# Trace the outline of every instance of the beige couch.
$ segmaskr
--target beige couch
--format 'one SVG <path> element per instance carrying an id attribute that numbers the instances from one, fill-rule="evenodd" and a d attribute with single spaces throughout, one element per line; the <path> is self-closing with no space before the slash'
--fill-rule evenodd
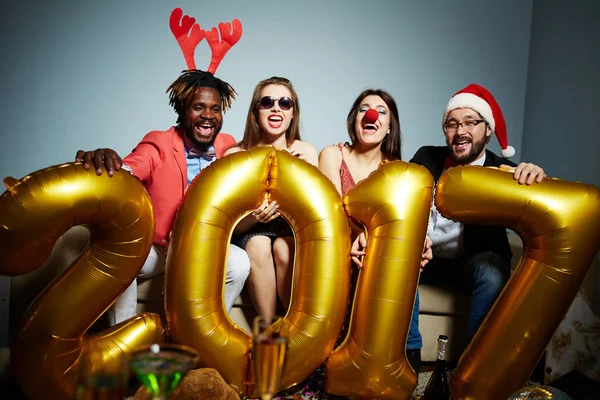
<path id="1" fill-rule="evenodd" d="M 438 334 L 447 334 L 450 339 L 448 346 L 451 360 L 457 360 L 466 345 L 466 328 L 468 319 L 469 299 L 464 293 L 452 289 L 429 285 L 420 285 L 420 306 L 419 325 L 423 340 L 422 360 L 427 361 L 433 361 L 436 357 L 436 345 Z M 565 317 L 565 320 L 570 320 L 583 313 L 581 309 L 583 303 L 587 304 L 586 312 L 595 314 L 590 304 L 597 304 L 596 298 L 600 295 L 597 291 L 600 264 L 597 258 L 590 267 L 575 301 Z M 522 242 L 518 235 L 509 232 L 509 241 L 513 255 L 511 269 L 515 269 L 523 253 Z M 558 360 L 546 359 L 546 375 L 552 374 L 547 367 L 553 363 L 559 363 Z M 600 335 L 599 329 L 600 325 L 596 325 L 596 338 Z M 555 336 L 550 343 L 559 342 L 559 338 Z M 588 336 L 586 345 L 589 349 L 589 337 Z M 554 357 L 553 352 L 549 350 L 550 357 Z M 591 321 L 584 321 L 583 324 L 587 325 Z M 590 320 L 595 317 L 585 317 Z M 557 357 L 561 356 L 555 351 Z M 566 363 L 563 358 L 562 364 Z M 564 329 L 562 323 L 560 328 Z"/>
<path id="2" fill-rule="evenodd" d="M 469 302 L 469 298 L 462 293 L 446 288 L 421 285 L 419 289 L 421 305 L 420 314 L 420 328 L 423 338 L 422 360 L 433 361 L 436 357 L 436 343 L 438 334 L 447 334 L 450 338 L 449 347 L 450 359 L 457 359 L 465 345 Z M 13 278 L 11 284 L 10 319 L 10 331 L 14 332 L 23 313 L 40 291 L 85 248 L 89 239 L 88 230 L 83 227 L 75 227 L 60 238 L 45 266 L 29 274 Z M 162 286 L 164 282 L 163 275 L 140 283 L 138 287 L 138 311 L 150 311 L 163 314 Z M 254 315 L 254 309 L 244 293 L 230 313 L 232 320 L 241 327 L 249 331 L 249 323 Z M 598 271 L 597 259 L 584 281 L 584 289 L 593 305 Z M 509 238 L 513 253 L 513 269 L 516 265 L 522 253 L 521 241 L 517 235 L 510 233 Z"/>
<path id="3" fill-rule="evenodd" d="M 434 361 L 437 356 L 437 339 L 440 334 L 445 334 L 449 336 L 448 351 L 450 360 L 457 360 L 467 343 L 467 329 L 470 298 L 464 292 L 448 287 L 437 286 L 424 284 L 419 286 L 420 304 L 419 325 L 423 340 L 422 361 Z M 522 243 L 517 234 L 509 234 L 509 241 L 513 254 L 511 270 L 515 268 L 522 254 Z"/>

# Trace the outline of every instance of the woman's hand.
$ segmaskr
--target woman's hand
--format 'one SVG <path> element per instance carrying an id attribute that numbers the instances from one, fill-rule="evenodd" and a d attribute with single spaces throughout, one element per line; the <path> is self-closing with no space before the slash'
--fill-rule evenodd
<path id="1" fill-rule="evenodd" d="M 433 258 L 432 247 L 432 241 L 428 235 L 426 235 L 423 252 L 421 261 L 420 266 L 420 270 L 422 271 L 426 264 Z"/>
<path id="2" fill-rule="evenodd" d="M 297 146 L 292 145 L 287 151 L 293 156 L 300 159 L 305 159 L 304 156 L 303 152 L 299 149 L 295 147 Z"/>
<path id="3" fill-rule="evenodd" d="M 365 232 L 361 232 L 354 241 L 351 247 L 351 251 L 352 261 L 356 264 L 358 268 L 362 268 L 362 257 L 366 254 L 365 250 L 367 245 L 366 237 L 364 233 Z M 420 266 L 421 271 L 429 261 L 433 258 L 432 249 L 432 242 L 428 235 L 427 237 L 426 235 Z"/>
<path id="4" fill-rule="evenodd" d="M 256 222 L 267 223 L 275 219 L 281 215 L 278 210 L 278 206 L 275 201 L 269 203 L 269 201 L 265 199 L 261 205 L 250 214 L 256 219 Z"/>
<path id="5" fill-rule="evenodd" d="M 245 217 L 238 223 L 234 229 L 234 235 L 238 235 L 243 234 L 247 232 L 254 226 L 258 223 L 267 223 L 279 217 L 280 215 L 277 205 L 275 201 L 269 203 L 269 201 L 265 199 L 262 204 Z"/>
<path id="6" fill-rule="evenodd" d="M 351 247 L 351 251 L 352 261 L 356 264 L 359 269 L 363 266 L 362 262 L 362 258 L 365 254 L 365 251 L 367 243 L 365 233 L 361 232 L 356 238 L 353 243 Z"/>
<path id="7" fill-rule="evenodd" d="M 287 150 L 291 155 L 295 157 L 303 160 L 315 166 L 318 166 L 318 153 L 316 149 L 313 145 L 303 142 L 296 140 Z"/>

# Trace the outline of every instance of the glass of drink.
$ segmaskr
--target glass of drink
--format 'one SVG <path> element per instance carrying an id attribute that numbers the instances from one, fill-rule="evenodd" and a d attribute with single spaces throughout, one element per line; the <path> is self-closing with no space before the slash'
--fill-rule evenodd
<path id="1" fill-rule="evenodd" d="M 124 357 L 106 357 L 102 352 L 92 351 L 88 348 L 83 350 L 79 361 L 76 399 L 81 400 L 107 400 L 122 399 L 125 395 L 125 391 L 129 376 L 127 364 Z"/>
<path id="2" fill-rule="evenodd" d="M 134 349 L 129 355 L 129 368 L 137 377 L 152 397 L 153 400 L 166 400 L 175 389 L 189 370 L 196 368 L 199 361 L 199 353 L 194 349 L 187 346 L 176 344 L 152 344 L 154 345 L 145 346 Z"/>
<path id="3" fill-rule="evenodd" d="M 270 400 L 274 394 L 278 391 L 281 377 L 285 362 L 289 330 L 289 321 L 279 316 L 275 316 L 271 319 L 266 319 L 263 317 L 259 316 L 254 319 L 253 326 L 253 350 L 252 355 L 254 376 L 256 389 L 262 400 Z"/>

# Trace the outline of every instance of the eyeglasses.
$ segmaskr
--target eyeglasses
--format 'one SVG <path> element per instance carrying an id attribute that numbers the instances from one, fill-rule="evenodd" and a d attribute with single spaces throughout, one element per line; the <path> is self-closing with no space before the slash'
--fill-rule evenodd
<path id="1" fill-rule="evenodd" d="M 457 131 L 459 126 L 463 127 L 466 131 L 471 131 L 479 124 L 483 122 L 485 122 L 485 120 L 469 120 L 461 122 L 453 121 L 447 122 L 443 127 L 446 133 L 453 133 Z"/>
<path id="2" fill-rule="evenodd" d="M 257 103 L 258 109 L 269 109 L 273 107 L 276 101 L 278 103 L 280 108 L 285 111 L 289 110 L 294 107 L 294 101 L 288 97 L 274 98 L 270 96 L 263 96 Z"/>

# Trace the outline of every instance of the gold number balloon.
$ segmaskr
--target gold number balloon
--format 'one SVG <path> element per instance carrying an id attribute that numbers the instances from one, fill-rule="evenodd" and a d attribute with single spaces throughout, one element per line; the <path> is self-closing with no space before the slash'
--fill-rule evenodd
<path id="1" fill-rule="evenodd" d="M 405 357 L 404 349 L 412 310 L 431 197 L 432 178 L 424 168 L 400 162 L 385 164 L 341 200 L 332 184 L 317 169 L 287 153 L 270 148 L 259 148 L 222 158 L 203 171 L 189 189 L 177 217 L 167 263 L 165 305 L 172 338 L 199 349 L 206 365 L 216 368 L 227 381 L 254 395 L 250 362 L 252 347 L 250 337 L 227 317 L 222 298 L 227 248 L 234 225 L 266 198 L 277 201 L 294 230 L 296 249 L 291 306 L 286 316 L 291 325 L 288 361 L 283 374 L 282 388 L 302 380 L 326 360 L 326 389 L 332 393 L 365 398 L 409 398 L 417 380 Z M 17 275 L 33 271 L 45 261 L 56 240 L 73 225 L 85 225 L 90 229 L 92 240 L 85 252 L 38 297 L 25 315 L 11 352 L 12 371 L 26 394 L 33 399 L 72 398 L 81 353 L 90 351 L 99 365 L 112 362 L 136 345 L 162 340 L 163 329 L 156 314 L 144 314 L 91 338 L 86 331 L 137 275 L 150 248 L 154 223 L 150 200 L 139 181 L 125 172 L 99 177 L 74 163 L 38 171 L 18 181 L 8 177 L 4 182 L 8 189 L 0 198 L 0 274 Z M 524 258 L 461 359 L 451 379 L 452 397 L 458 399 L 504 399 L 524 384 L 569 305 L 600 246 L 600 195 L 598 187 L 546 178 L 541 184 L 519 186 L 509 173 L 489 168 L 459 167 L 448 171 L 439 180 L 435 204 L 443 215 L 461 222 L 506 226 L 517 232 L 524 240 Z M 370 234 L 369 249 L 358 284 L 348 335 L 340 347 L 328 358 L 342 325 L 348 298 L 350 241 L 344 205 L 349 215 L 364 222 Z"/>
<path id="2" fill-rule="evenodd" d="M 263 147 L 233 154 L 215 162 L 201 172 L 189 188 L 176 219 L 166 268 L 165 301 L 166 314 L 171 336 L 176 340 L 199 350 L 205 364 L 218 370 L 227 382 L 252 393 L 253 389 L 250 362 L 252 343 L 248 334 L 232 322 L 225 311 L 222 296 L 226 256 L 232 230 L 237 221 L 254 209 L 266 198 L 277 202 L 281 213 L 290 223 L 294 231 L 296 246 L 291 304 L 286 317 L 290 323 L 288 354 L 281 385 L 287 387 L 303 380 L 321 364 L 333 348 L 342 325 L 347 305 L 349 283 L 350 243 L 348 225 L 340 197 L 332 184 L 318 169 L 286 152 L 267 147 Z"/>
<path id="3" fill-rule="evenodd" d="M 405 347 L 414 303 L 421 259 L 432 197 L 433 178 L 424 167 L 399 161 L 395 161 L 381 166 L 366 179 L 348 192 L 344 200 L 348 214 L 364 223 L 369 234 L 368 250 L 358 281 L 348 334 L 341 346 L 328 358 L 326 366 L 326 388 L 328 392 L 339 395 L 366 398 L 393 399 L 410 399 L 417 382 L 417 377 L 406 359 Z"/>
<path id="4" fill-rule="evenodd" d="M 70 163 L 38 171 L 20 180 L 5 178 L 7 190 L 0 198 L 0 273 L 6 275 L 20 275 L 35 270 L 44 263 L 57 239 L 72 226 L 85 224 L 91 232 L 90 244 L 76 262 L 59 276 L 37 297 L 24 316 L 11 350 L 11 365 L 13 374 L 28 397 L 35 400 L 74 398 L 79 361 L 84 349 L 96 354 L 98 362 L 92 369 L 113 362 L 133 346 L 162 340 L 163 329 L 157 314 L 144 314 L 94 336 L 87 336 L 86 331 L 135 278 L 142 266 L 152 244 L 154 221 L 152 206 L 145 190 L 138 180 L 126 172 L 118 172 L 110 179 L 105 172 L 102 176 L 96 176 L 94 171 L 85 171 L 80 164 Z"/>
<path id="5" fill-rule="evenodd" d="M 448 170 L 438 182 L 435 200 L 439 211 L 446 217 L 462 222 L 506 226 L 519 234 L 524 243 L 524 257 L 459 362 L 451 378 L 451 394 L 453 399 L 505 399 L 526 382 L 556 328 L 567 311 L 588 269 L 600 247 L 600 191 L 595 186 L 546 178 L 541 184 L 519 185 L 507 171 L 478 167 L 459 167 Z"/>

